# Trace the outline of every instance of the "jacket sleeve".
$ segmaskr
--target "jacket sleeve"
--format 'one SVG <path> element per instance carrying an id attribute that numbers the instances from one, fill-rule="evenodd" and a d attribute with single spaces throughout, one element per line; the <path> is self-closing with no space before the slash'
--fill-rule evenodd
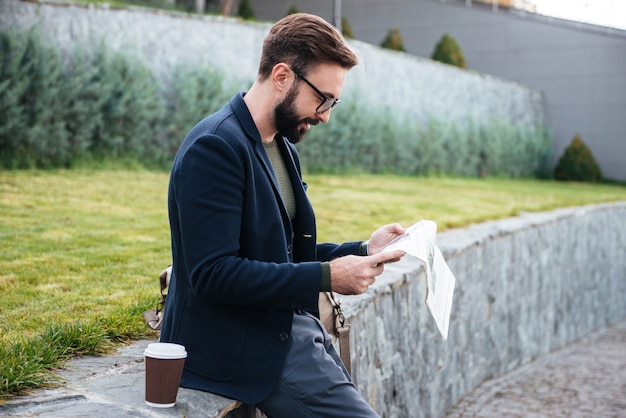
<path id="1" fill-rule="evenodd" d="M 340 245 L 329 243 L 324 243 L 318 244 L 317 248 L 317 252 L 319 261 L 329 261 L 335 258 L 341 257 L 347 255 L 359 255 L 359 247 L 362 241 L 356 241 L 352 242 L 348 242 Z"/>

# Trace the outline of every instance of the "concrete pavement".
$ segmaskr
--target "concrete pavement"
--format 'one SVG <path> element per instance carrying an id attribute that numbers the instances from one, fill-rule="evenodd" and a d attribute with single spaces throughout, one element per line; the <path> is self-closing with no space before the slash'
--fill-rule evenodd
<path id="1" fill-rule="evenodd" d="M 447 418 L 500 418 L 581 417 L 626 417 L 626 321 L 606 329 L 593 332 L 574 343 L 546 355 L 503 376 L 486 381 L 465 397 L 447 413 Z"/>

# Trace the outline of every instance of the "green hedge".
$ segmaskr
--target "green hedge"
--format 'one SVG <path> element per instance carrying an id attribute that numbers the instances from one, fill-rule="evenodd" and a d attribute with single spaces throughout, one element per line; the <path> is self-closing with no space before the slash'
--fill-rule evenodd
<path id="1" fill-rule="evenodd" d="M 0 168 L 41 168 L 70 167 L 108 162 L 137 162 L 144 166 L 166 168 L 187 131 L 200 119 L 223 106 L 238 88 L 226 82 L 223 74 L 213 68 L 177 68 L 169 82 L 160 81 L 151 70 L 139 61 L 121 53 L 108 50 L 104 45 L 63 55 L 57 47 L 44 42 L 33 32 L 16 34 L 0 33 Z M 399 116 L 392 109 L 374 107 L 354 95 L 333 112 L 331 123 L 314 127 L 299 147 L 304 168 L 311 172 L 358 172 L 420 175 L 443 174 L 466 176 L 494 175 L 516 177 L 547 176 L 553 140 L 546 129 L 526 130 L 496 119 L 481 128 L 469 123 L 462 126 L 445 120 L 433 120 L 425 127 Z"/>
<path id="2" fill-rule="evenodd" d="M 524 129 L 496 119 L 480 128 L 469 122 L 463 126 L 450 121 L 431 119 L 427 126 L 423 127 L 409 120 L 402 119 L 391 109 L 373 109 L 360 106 L 358 97 L 349 97 L 333 112 L 330 124 L 319 125 L 310 131 L 303 142 L 298 145 L 301 158 L 308 169 L 315 172 L 343 173 L 347 172 L 388 173 L 416 175 L 449 175 L 475 177 L 487 176 L 524 177 L 549 177 L 553 137 L 546 128 Z"/>
<path id="3" fill-rule="evenodd" d="M 58 48 L 44 42 L 33 32 L 14 34 L 0 32 L 0 58 L 2 65 L 0 72 L 0 168 L 38 168 L 69 167 L 105 161 L 137 161 L 146 166 L 167 166 L 187 130 L 204 115 L 215 110 L 229 98 L 231 94 L 224 94 L 223 77 L 211 68 L 177 71 L 170 86 L 160 84 L 151 70 L 140 62 L 126 55 L 110 51 L 103 45 L 90 51 L 78 50 L 67 56 L 62 55 Z"/>

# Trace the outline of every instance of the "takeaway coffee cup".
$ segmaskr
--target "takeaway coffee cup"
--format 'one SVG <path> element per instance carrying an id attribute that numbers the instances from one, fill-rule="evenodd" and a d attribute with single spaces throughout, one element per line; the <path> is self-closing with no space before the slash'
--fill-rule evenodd
<path id="1" fill-rule="evenodd" d="M 171 343 L 150 343 L 144 351 L 145 361 L 145 396 L 146 404 L 150 406 L 163 408 L 172 407 L 175 405 L 177 395 L 184 364 L 187 354 L 184 346 Z"/>

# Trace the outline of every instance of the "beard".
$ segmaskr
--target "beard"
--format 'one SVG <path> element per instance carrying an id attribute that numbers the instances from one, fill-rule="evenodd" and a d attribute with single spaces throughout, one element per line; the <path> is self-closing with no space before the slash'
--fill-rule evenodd
<path id="1" fill-rule="evenodd" d="M 317 125 L 318 121 L 309 119 L 301 119 L 296 112 L 295 103 L 295 99 L 297 90 L 295 84 L 294 86 L 287 95 L 283 102 L 279 103 L 275 109 L 275 122 L 276 128 L 279 134 L 287 138 L 291 143 L 295 144 L 301 141 L 304 137 L 307 131 L 307 128 L 298 128 L 304 123 L 308 123 L 312 125 Z"/>

